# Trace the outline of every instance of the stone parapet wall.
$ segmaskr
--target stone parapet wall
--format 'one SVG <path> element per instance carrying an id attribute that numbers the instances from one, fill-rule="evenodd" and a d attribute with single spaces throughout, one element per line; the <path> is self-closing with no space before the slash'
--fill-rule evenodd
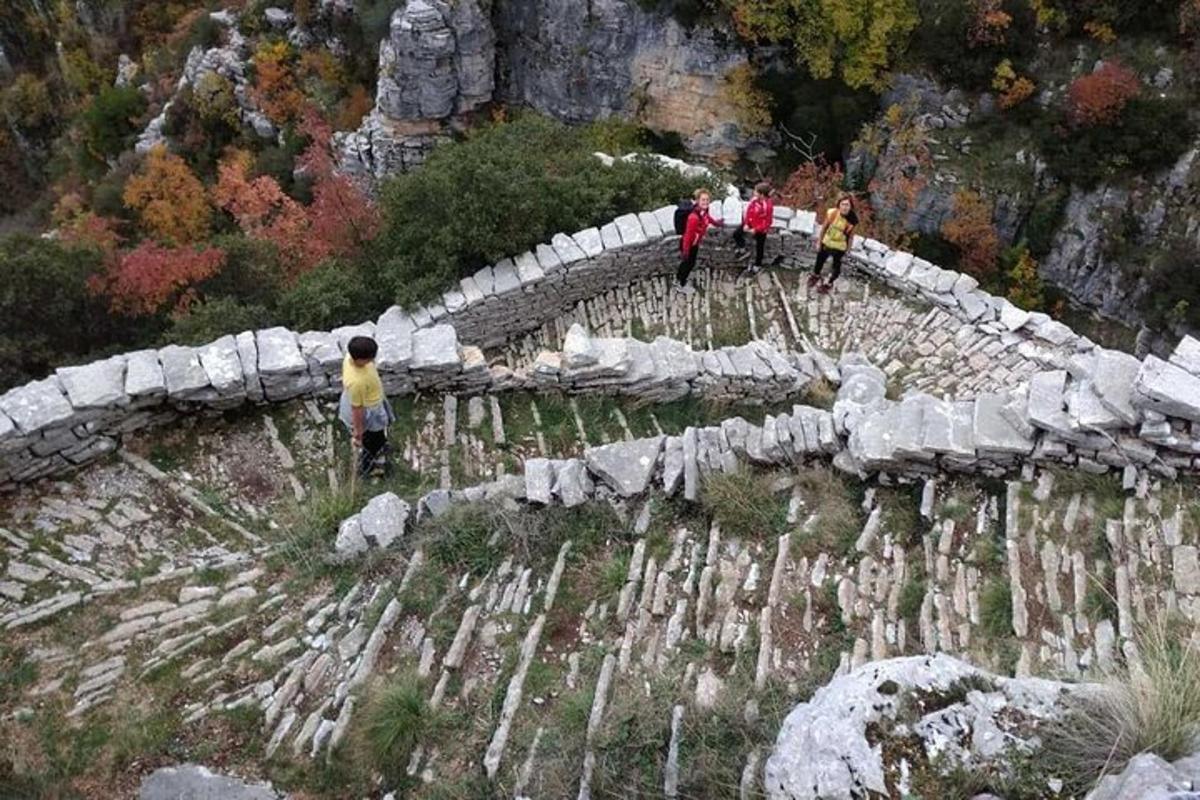
<path id="1" fill-rule="evenodd" d="M 0 397 L 0 484 L 32 480 L 85 464 L 117 449 L 122 434 L 170 421 L 185 413 L 215 413 L 249 403 L 280 402 L 300 397 L 330 397 L 338 394 L 345 346 L 351 336 L 378 330 L 371 324 L 325 333 L 296 334 L 281 327 L 230 337 L 196 349 L 175 346 L 114 357 L 80 367 L 61 368 L 49 378 L 19 387 Z M 455 327 L 439 324 L 414 330 L 405 340 L 404 355 L 398 359 L 394 339 L 387 355 L 379 354 L 380 373 L 391 395 L 430 390 L 467 394 L 519 390 L 617 394 L 659 403 L 695 394 L 719 402 L 763 402 L 779 400 L 805 391 L 816 380 L 830 377 L 826 358 L 779 351 L 762 341 L 700 353 L 666 336 L 647 343 L 632 339 L 591 338 L 579 325 L 573 328 L 562 353 L 544 352 L 530 370 L 488 366 L 479 347 L 460 345 Z"/>
<path id="2" fill-rule="evenodd" d="M 0 485 L 35 479 L 84 464 L 115 450 L 123 433 L 170 421 L 180 414 L 215 412 L 243 405 L 336 394 L 345 344 L 353 334 L 373 335 L 381 345 L 377 364 L 390 395 L 432 388 L 463 393 L 554 385 L 566 390 L 640 394 L 650 400 L 670 399 L 686 389 L 719 396 L 769 398 L 793 388 L 788 367 L 805 376 L 829 370 L 814 360 L 801 365 L 794 353 L 754 358 L 743 347 L 737 356 L 758 373 L 751 382 L 741 379 L 738 366 L 715 352 L 676 362 L 677 343 L 626 343 L 625 360 L 632 370 L 614 383 L 601 364 L 616 351 L 602 351 L 593 365 L 578 349 L 565 348 L 566 367 L 547 355 L 527 377 L 488 368 L 482 350 L 532 330 L 608 288 L 675 271 L 678 239 L 673 233 L 673 205 L 623 216 L 603 226 L 556 236 L 533 250 L 479 270 L 430 305 L 410 312 L 393 306 L 376 321 L 325 332 L 296 333 L 280 327 L 228 336 L 200 347 L 171 346 L 121 355 L 55 373 L 0 395 Z M 998 337 L 1054 374 L 1034 379 L 1025 399 L 978 398 L 971 413 L 1008 420 L 1034 443 L 1009 455 L 1083 459 L 1083 465 L 1122 466 L 1134 457 L 1171 469 L 1195 469 L 1200 451 L 1200 380 L 1200 344 L 1187 338 L 1169 362 L 1151 356 L 1144 362 L 1100 347 L 1043 314 L 1029 312 L 979 290 L 973 278 L 934 265 L 870 239 L 856 239 L 849 263 L 911 297 L 919 297 Z M 851 439 L 852 452 L 865 470 L 903 463 L 956 465 L 957 451 L 900 459 L 872 431 L 904 431 L 914 419 L 928 425 L 915 409 L 933 407 L 931 419 L 940 419 L 942 401 L 933 398 L 900 403 L 905 417 L 881 419 Z M 768 254 L 781 256 L 785 266 L 806 266 L 812 254 L 816 216 L 778 206 Z M 728 236 L 714 229 L 703 247 L 702 265 L 735 262 Z M 740 224 L 744 203 L 729 196 L 712 208 L 728 229 Z M 644 358 L 629 358 L 629 349 L 660 354 L 662 370 L 639 374 Z M 1101 439 L 1119 441 L 1120 458 Z M 977 451 L 992 453 L 986 434 Z M 902 413 L 882 404 L 880 414 Z"/>

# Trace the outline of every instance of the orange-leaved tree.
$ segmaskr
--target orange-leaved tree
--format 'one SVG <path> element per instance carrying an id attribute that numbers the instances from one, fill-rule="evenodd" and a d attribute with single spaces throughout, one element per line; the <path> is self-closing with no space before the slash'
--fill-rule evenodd
<path id="1" fill-rule="evenodd" d="M 219 248 L 198 248 L 190 246 L 166 247 L 151 241 L 145 241 L 112 263 L 106 273 L 92 281 L 91 287 L 94 292 L 107 295 L 115 312 L 131 316 L 149 316 L 168 309 L 181 314 L 197 296 L 195 285 L 219 273 L 225 262 L 225 253 Z"/>
<path id="2" fill-rule="evenodd" d="M 66 244 L 94 249 L 100 252 L 107 261 L 115 257 L 122 238 L 116 231 L 116 221 L 96 214 L 86 207 L 81 197 L 76 192 L 68 192 L 59 199 L 52 212 L 51 217 L 58 239 Z"/>
<path id="3" fill-rule="evenodd" d="M 141 169 L 127 181 L 123 194 L 123 200 L 126 206 L 137 212 L 143 230 L 157 241 L 177 245 L 188 244 L 202 240 L 210 229 L 211 211 L 203 184 L 192 172 L 184 160 L 160 145 L 150 151 Z"/>
<path id="4" fill-rule="evenodd" d="M 253 98 L 271 121 L 281 125 L 298 118 L 304 110 L 305 98 L 297 85 L 291 64 L 292 51 L 289 43 L 280 41 L 261 43 L 252 58 L 254 69 L 254 85 L 251 92 Z"/>
<path id="5" fill-rule="evenodd" d="M 1000 244 L 999 235 L 992 221 L 992 204 L 975 191 L 964 189 L 954 193 L 952 214 L 943 224 L 941 230 L 943 237 L 958 249 L 960 256 L 960 265 L 964 271 L 980 279 L 989 279 L 995 275 Z"/>
<path id="6" fill-rule="evenodd" d="M 1068 90 L 1067 105 L 1068 117 L 1073 124 L 1081 126 L 1103 125 L 1115 122 L 1130 100 L 1137 96 L 1140 90 L 1140 82 L 1134 72 L 1116 61 L 1109 61 L 1092 73 L 1081 77 L 1072 82 Z"/>

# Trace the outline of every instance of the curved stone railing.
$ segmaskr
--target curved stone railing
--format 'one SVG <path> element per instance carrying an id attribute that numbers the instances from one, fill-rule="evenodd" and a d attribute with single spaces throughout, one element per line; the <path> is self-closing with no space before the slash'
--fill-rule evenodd
<path id="1" fill-rule="evenodd" d="M 482 269 L 430 305 L 408 312 L 393 306 L 376 321 L 325 332 L 295 333 L 281 327 L 229 336 L 200 347 L 171 346 L 121 355 L 81 366 L 60 368 L 51 376 L 0 394 L 0 486 L 53 474 L 89 462 L 115 449 L 122 433 L 168 421 L 179 414 L 228 409 L 247 403 L 278 402 L 301 396 L 336 394 L 345 344 L 355 334 L 373 335 L 381 345 L 377 363 L 388 393 L 398 394 L 426 388 L 463 392 L 510 388 L 501 376 L 492 375 L 480 350 L 536 328 L 602 291 L 646 277 L 672 273 L 677 265 L 677 237 L 673 235 L 673 205 L 655 211 L 624 215 L 599 228 L 554 236 L 549 243 Z M 1144 363 L 1099 347 L 1043 314 L 1026 312 L 978 289 L 975 279 L 933 265 L 870 239 L 856 239 L 849 261 L 868 274 L 911 296 L 918 296 L 1036 358 L 1050 370 L 1067 372 L 1074 401 L 1059 403 L 1067 422 L 1035 405 L 1036 416 L 1007 413 L 1048 434 L 1115 431 L 1159 453 L 1159 463 L 1175 468 L 1195 469 L 1200 437 L 1192 438 L 1191 424 L 1200 420 L 1200 344 L 1186 339 L 1170 363 L 1150 356 Z M 817 219 L 813 214 L 777 206 L 771 246 L 789 264 L 808 263 Z M 714 231 L 705 245 L 705 258 L 717 263 L 734 260 L 729 239 Z M 1121 429 L 1091 412 L 1092 393 L 1102 407 L 1125 396 Z M 713 213 L 730 227 L 741 223 L 743 203 L 729 198 L 714 202 Z M 892 462 L 864 449 L 863 467 Z M 1037 378 L 1038 404 L 1047 382 L 1058 378 Z M 1084 454 L 1100 440 L 1083 436 Z M 1071 388 L 1084 383 L 1091 393 Z M 1055 443 L 1049 453 L 1063 456 Z M 866 433 L 858 441 L 874 443 Z M 996 402 L 983 399 L 985 410 Z"/>

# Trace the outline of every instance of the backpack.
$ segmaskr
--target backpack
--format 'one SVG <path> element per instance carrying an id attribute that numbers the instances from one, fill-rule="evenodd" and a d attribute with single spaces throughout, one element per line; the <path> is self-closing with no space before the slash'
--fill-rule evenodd
<path id="1" fill-rule="evenodd" d="M 684 199 L 679 202 L 674 212 L 673 218 L 675 233 L 681 236 L 685 233 L 688 218 L 695 206 L 694 202 L 690 199 Z"/>

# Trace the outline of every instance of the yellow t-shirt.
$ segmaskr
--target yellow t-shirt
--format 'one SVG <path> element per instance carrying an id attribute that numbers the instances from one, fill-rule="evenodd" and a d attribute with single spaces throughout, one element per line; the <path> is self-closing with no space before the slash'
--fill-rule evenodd
<path id="1" fill-rule="evenodd" d="M 344 358 L 342 374 L 343 385 L 348 393 L 351 406 L 356 407 L 372 407 L 380 404 L 383 400 L 384 394 L 382 384 L 375 365 L 373 361 L 362 367 L 356 366 L 348 353 Z"/>
<path id="2" fill-rule="evenodd" d="M 821 244 L 827 249 L 843 251 L 848 250 L 848 241 L 846 232 L 851 226 L 848 220 L 844 218 L 836 208 L 830 208 L 827 213 L 828 227 Z"/>

